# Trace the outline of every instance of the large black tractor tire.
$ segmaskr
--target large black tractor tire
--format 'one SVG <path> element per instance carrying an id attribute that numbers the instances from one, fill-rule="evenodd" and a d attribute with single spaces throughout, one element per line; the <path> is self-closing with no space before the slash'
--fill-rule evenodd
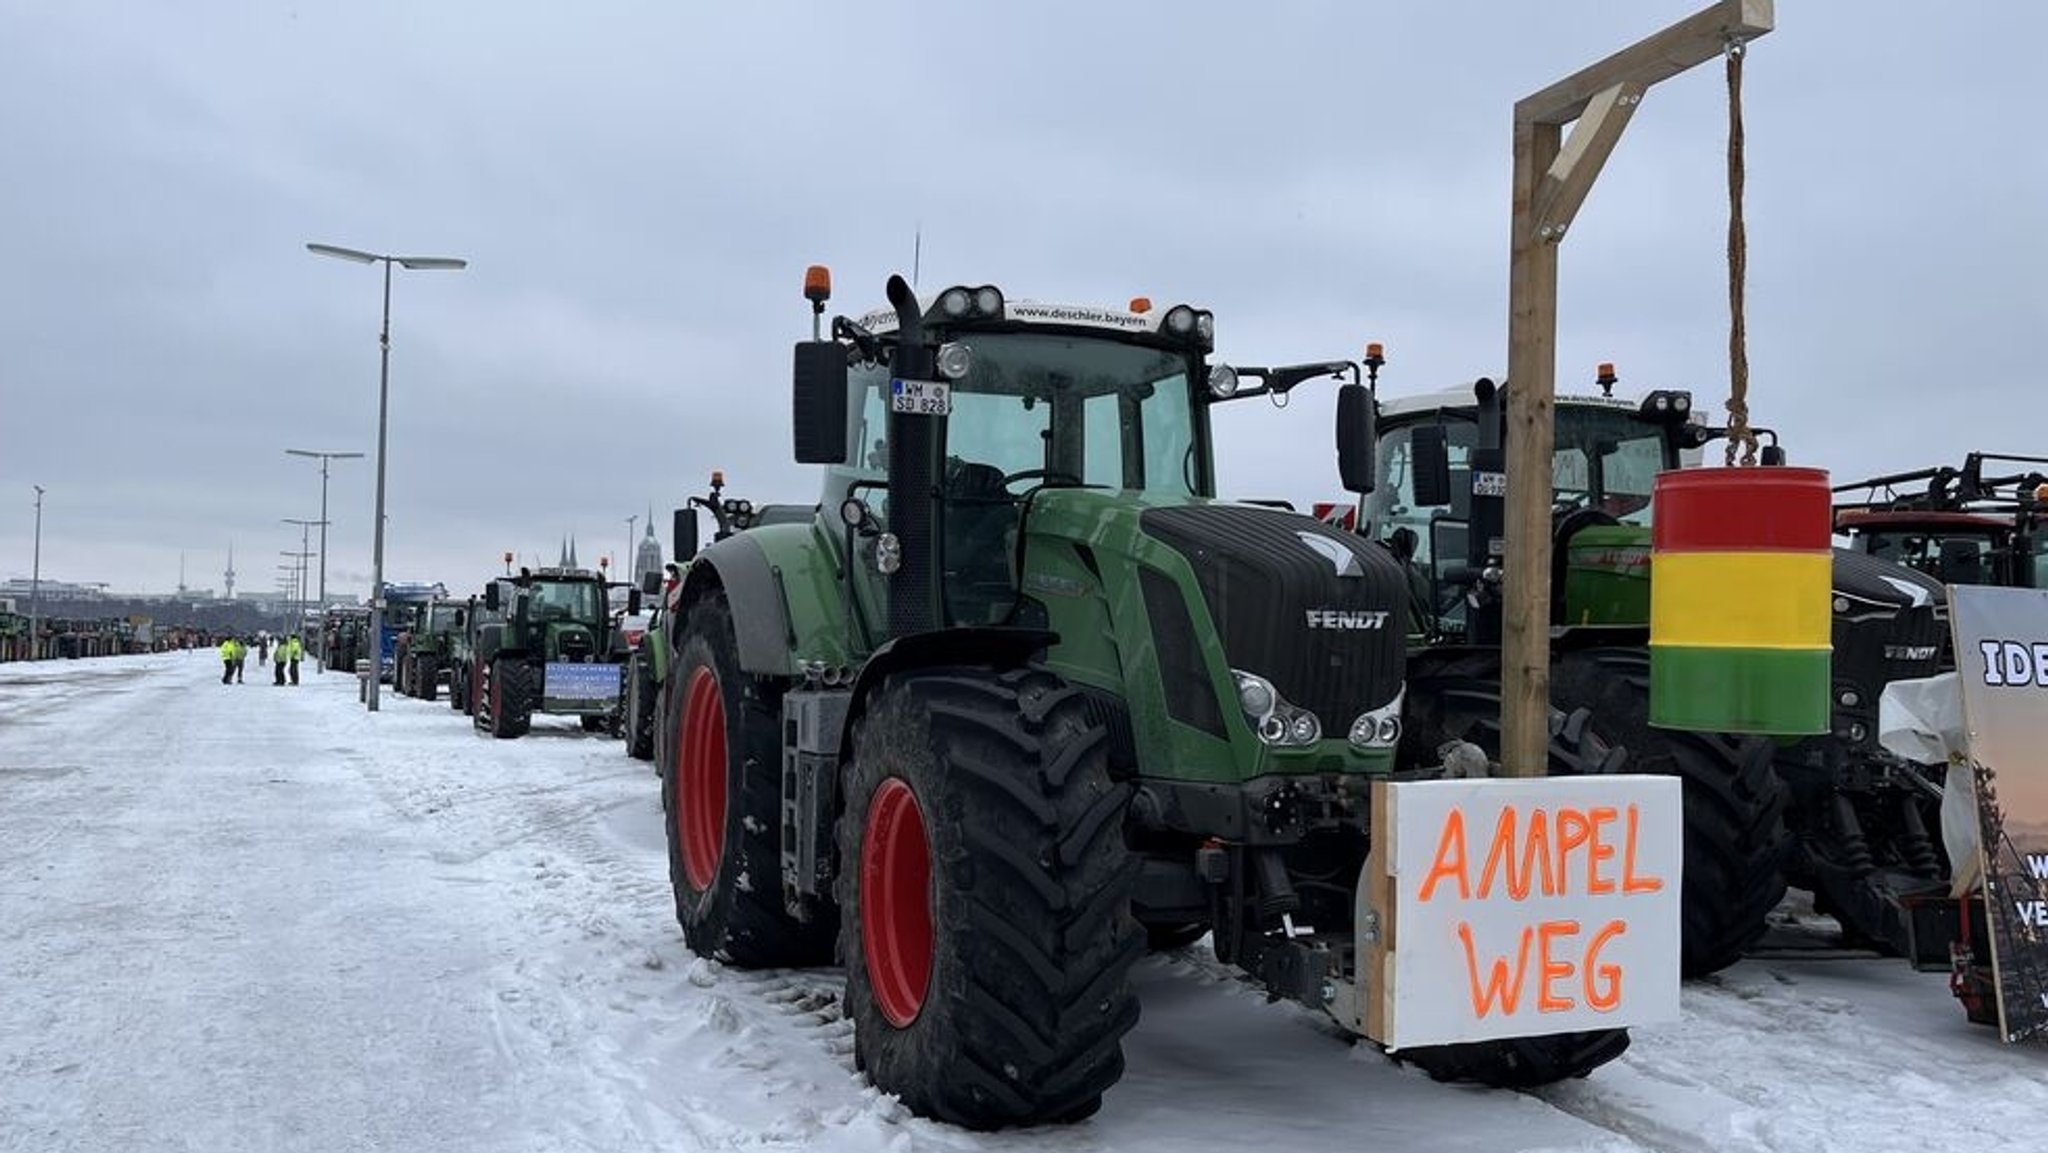
<path id="1" fill-rule="evenodd" d="M 606 731 L 610 719 L 605 715 L 581 715 L 579 719 L 581 730 L 587 733 L 594 733 Z"/>
<path id="2" fill-rule="evenodd" d="M 780 687 L 740 669 L 731 611 L 723 593 L 713 593 L 691 609 L 667 700 L 668 752 L 673 759 L 662 779 L 669 866 L 678 919 L 692 952 L 743 968 L 812 966 L 831 962 L 838 926 L 835 905 L 822 901 L 806 922 L 791 915 L 784 905 L 780 852 L 781 808 Z"/>
<path id="3" fill-rule="evenodd" d="M 435 658 L 427 657 L 419 659 L 419 668 L 415 675 L 415 684 L 419 698 L 430 703 L 438 700 L 439 661 Z"/>
<path id="4" fill-rule="evenodd" d="M 1602 738 L 1629 750 L 1629 772 L 1677 776 L 1683 783 L 1684 809 L 1682 936 L 1682 976 L 1706 976 L 1735 963 L 1767 931 L 1769 915 L 1786 892 L 1786 868 L 1794 843 L 1784 823 L 1788 793 L 1772 762 L 1774 745 L 1767 739 L 1651 727 L 1649 723 L 1649 657 L 1642 649 L 1597 648 L 1562 654 L 1552 667 L 1551 700 L 1560 709 L 1588 708 Z"/>
<path id="5" fill-rule="evenodd" d="M 844 809 L 839 823 L 841 948 L 847 971 L 846 1012 L 854 1024 L 857 1059 L 876 1085 L 921 1115 L 976 1129 L 1076 1121 L 1094 1113 L 1125 1067 L 1121 1042 L 1140 1014 L 1128 971 L 1145 946 L 1145 932 L 1129 911 L 1138 866 L 1122 837 L 1130 789 L 1109 777 L 1107 731 L 1089 719 L 1081 694 L 1042 667 L 1003 672 L 974 668 L 935 669 L 900 675 L 877 690 L 857 725 L 851 762 L 843 768 Z"/>
<path id="6" fill-rule="evenodd" d="M 637 654 L 629 660 L 624 707 L 625 711 L 623 725 L 628 755 L 639 760 L 653 760 L 654 754 L 656 691 L 648 661 L 643 654 Z"/>
<path id="7" fill-rule="evenodd" d="M 510 739 L 525 735 L 530 727 L 530 715 L 534 700 L 533 670 L 525 663 L 516 659 L 494 658 L 490 663 L 477 715 L 478 725 L 495 738 Z"/>
<path id="8" fill-rule="evenodd" d="M 1395 1059 L 1418 1066 L 1438 1081 L 1468 1081 L 1499 1088 L 1530 1088 L 1584 1075 L 1621 1055 L 1630 1044 L 1626 1029 L 1609 1029 L 1405 1049 L 1394 1052 Z M 1469 741 L 1495 759 L 1501 749 L 1499 666 L 1486 657 L 1462 661 L 1411 664 L 1403 738 L 1405 763 L 1429 763 L 1438 747 L 1450 739 Z M 1582 707 L 1569 712 L 1551 709 L 1547 772 L 1551 775 L 1611 774 L 1632 771 L 1626 751 L 1603 738 L 1590 710 Z"/>

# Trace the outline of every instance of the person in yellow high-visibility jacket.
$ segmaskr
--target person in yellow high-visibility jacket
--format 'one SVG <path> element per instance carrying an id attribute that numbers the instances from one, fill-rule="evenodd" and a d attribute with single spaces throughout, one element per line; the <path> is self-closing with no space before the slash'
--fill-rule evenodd
<path id="1" fill-rule="evenodd" d="M 298 686 L 300 665 L 303 655 L 303 643 L 298 634 L 294 633 L 280 643 L 286 648 L 289 664 L 290 683 Z"/>
<path id="2" fill-rule="evenodd" d="M 222 683 L 226 685 L 239 679 L 246 650 L 239 638 L 229 636 L 221 645 L 219 651 L 224 664 Z"/>

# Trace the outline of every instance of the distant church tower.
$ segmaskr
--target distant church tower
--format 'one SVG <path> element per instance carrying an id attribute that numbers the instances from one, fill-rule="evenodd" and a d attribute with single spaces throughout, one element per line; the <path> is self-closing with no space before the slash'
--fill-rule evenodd
<path id="1" fill-rule="evenodd" d="M 648 572 L 661 573 L 665 560 L 664 550 L 656 537 L 651 506 L 648 513 L 646 535 L 638 547 L 631 575 L 635 585 L 639 586 Z"/>
<path id="2" fill-rule="evenodd" d="M 232 541 L 228 549 L 227 567 L 224 574 L 225 599 L 232 601 L 234 596 L 235 575 L 233 561 Z"/>

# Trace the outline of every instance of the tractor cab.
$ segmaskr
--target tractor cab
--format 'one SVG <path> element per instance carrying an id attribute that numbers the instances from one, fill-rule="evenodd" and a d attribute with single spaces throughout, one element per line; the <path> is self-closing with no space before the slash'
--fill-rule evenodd
<path id="1" fill-rule="evenodd" d="M 1378 421 L 1378 479 L 1364 510 L 1365 530 L 1406 563 L 1417 631 L 1424 635 L 1488 644 L 1498 636 L 1497 613 L 1487 614 L 1488 589 L 1497 588 L 1503 547 L 1499 502 L 1474 499 L 1504 494 L 1503 391 L 1484 379 L 1473 388 L 1382 401 Z M 1635 624 L 1647 621 L 1651 499 L 1656 474 L 1689 463 L 1706 432 L 1691 420 L 1691 395 L 1685 391 L 1657 390 L 1636 401 L 1607 396 L 1557 396 L 1553 458 L 1553 626 Z M 1481 620 L 1468 619 L 1477 601 Z"/>
<path id="2" fill-rule="evenodd" d="M 520 648 L 532 651 L 551 662 L 585 663 L 606 660 L 612 628 L 605 581 L 601 574 L 578 569 L 544 568 L 522 571 L 517 578 L 493 583 L 487 591 L 487 608 L 503 612 L 506 626 L 520 637 Z"/>

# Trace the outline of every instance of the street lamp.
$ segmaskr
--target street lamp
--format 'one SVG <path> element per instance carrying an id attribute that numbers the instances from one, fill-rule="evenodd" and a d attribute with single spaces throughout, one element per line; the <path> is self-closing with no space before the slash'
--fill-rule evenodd
<path id="1" fill-rule="evenodd" d="M 327 523 L 324 517 L 317 521 L 292 518 L 281 518 L 282 523 L 299 525 L 302 529 L 302 542 L 299 554 L 300 564 L 296 597 L 295 613 L 291 618 L 288 633 L 296 633 L 303 625 L 303 617 L 307 602 L 305 594 L 305 558 L 313 555 L 309 550 L 308 538 L 310 528 L 317 525 L 322 528 L 324 538 Z M 324 568 L 324 547 L 321 555 Z"/>
<path id="2" fill-rule="evenodd" d="M 338 452 L 287 448 L 286 452 L 290 455 L 321 459 L 322 491 L 321 515 L 319 523 L 321 528 L 318 595 L 323 612 L 326 606 L 325 567 L 327 556 L 328 495 L 329 461 L 336 459 L 360 459 L 365 455 L 360 452 Z"/>
<path id="3" fill-rule="evenodd" d="M 46 490 L 41 485 L 32 485 L 36 493 L 35 510 L 34 553 L 29 618 L 29 660 L 39 659 L 38 647 L 40 563 L 40 527 L 42 516 L 43 497 Z"/>
<path id="4" fill-rule="evenodd" d="M 379 418 L 370 631 L 375 653 L 365 695 L 368 712 L 378 711 L 381 673 L 384 590 L 383 564 L 385 513 L 386 455 L 388 419 L 388 368 L 390 339 L 389 326 L 391 271 L 394 264 L 410 270 L 459 270 L 467 267 L 466 260 L 455 258 L 386 255 L 312 242 L 306 246 L 312 253 L 364 264 L 383 263 L 383 322 L 380 331 L 380 385 Z"/>

